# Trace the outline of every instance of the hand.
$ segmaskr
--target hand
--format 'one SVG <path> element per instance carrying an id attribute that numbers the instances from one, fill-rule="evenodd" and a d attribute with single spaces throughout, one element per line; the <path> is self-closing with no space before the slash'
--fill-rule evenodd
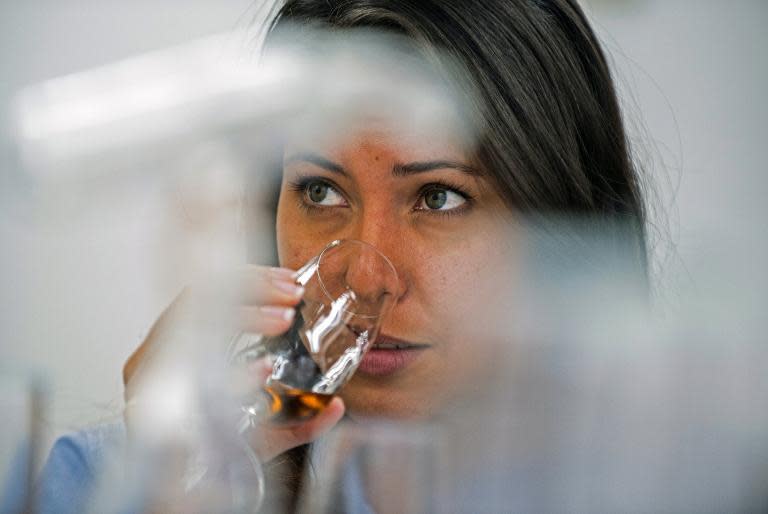
<path id="1" fill-rule="evenodd" d="M 241 331 L 273 336 L 283 333 L 290 328 L 295 311 L 294 307 L 300 300 L 304 290 L 294 283 L 294 271 L 286 269 L 250 266 L 239 273 L 238 282 L 245 293 L 238 304 L 233 306 L 237 311 Z M 165 342 L 172 338 L 184 319 L 185 309 L 197 292 L 187 287 L 160 316 L 143 342 L 126 361 L 123 370 L 123 379 L 125 387 L 125 403 L 130 406 L 136 395 L 136 385 L 144 373 L 151 369 L 153 373 L 162 373 L 160 359 L 154 357 Z M 285 427 L 265 424 L 255 436 L 256 440 L 250 442 L 263 462 L 267 462 L 278 455 L 294 447 L 310 442 L 332 428 L 343 417 L 344 405 L 340 398 L 335 398 L 318 415 L 304 423 Z M 130 409 L 126 409 L 126 423 L 130 429 Z"/>
<path id="2" fill-rule="evenodd" d="M 255 433 L 250 443 L 255 452 L 263 462 L 268 462 L 279 455 L 290 449 L 310 442 L 327 432 L 340 421 L 344 414 L 345 407 L 341 398 L 335 397 L 325 408 L 312 418 L 303 423 L 286 426 L 275 425 L 268 422 L 263 423 Z"/>

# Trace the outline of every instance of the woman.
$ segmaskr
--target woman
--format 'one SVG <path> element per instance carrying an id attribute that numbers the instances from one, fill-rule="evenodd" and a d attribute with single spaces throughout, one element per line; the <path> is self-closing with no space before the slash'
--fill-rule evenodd
<path id="1" fill-rule="evenodd" d="M 455 395 L 460 379 L 447 384 L 438 377 L 462 375 L 462 350 L 468 342 L 467 323 L 461 323 L 463 306 L 482 299 L 469 298 L 482 271 L 508 258 L 504 221 L 537 214 L 622 218 L 634 227 L 638 264 L 645 266 L 644 215 L 637 177 L 630 158 L 613 82 L 603 53 L 576 0 L 497 0 L 481 2 L 422 0 L 286 0 L 273 27 L 295 24 L 336 31 L 370 27 L 405 37 L 428 62 L 436 49 L 459 63 L 468 89 L 478 98 L 475 115 L 480 137 L 471 142 L 447 135 L 420 134 L 392 126 L 367 126 L 346 133 L 331 145 L 317 145 L 302 140 L 286 141 L 276 221 L 279 268 L 251 267 L 242 276 L 248 290 L 259 291 L 240 306 L 246 330 L 272 335 L 286 330 L 302 293 L 292 282 L 291 273 L 334 238 L 355 238 L 371 243 L 387 255 L 399 271 L 401 282 L 396 303 L 377 344 L 397 343 L 401 349 L 375 349 L 340 396 L 313 420 L 299 427 L 270 429 L 256 450 L 266 462 L 282 454 L 298 469 L 302 464 L 304 446 L 332 427 L 346 412 L 349 417 L 378 416 L 427 419 L 445 407 Z M 160 335 L 172 324 L 173 307 L 163 315 L 148 338 L 126 364 L 124 372 L 128 401 L 136 372 L 147 358 L 146 349 L 162 343 Z M 55 448 L 50 460 L 61 465 L 61 451 L 74 446 L 84 455 L 94 450 L 73 439 Z M 43 478 L 44 495 L 55 496 L 56 472 L 49 467 Z M 78 462 L 67 472 L 86 475 L 88 462 Z M 296 483 L 288 479 L 288 492 L 295 491 Z"/>

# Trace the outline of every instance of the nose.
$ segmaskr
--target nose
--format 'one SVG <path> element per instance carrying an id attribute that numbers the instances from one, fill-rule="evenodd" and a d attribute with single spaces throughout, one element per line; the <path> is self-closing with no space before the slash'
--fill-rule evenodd
<path id="1" fill-rule="evenodd" d="M 328 248 L 321 256 L 319 272 L 322 283 L 328 295 L 335 298 L 347 290 L 353 290 L 355 297 L 355 312 L 362 315 L 378 317 L 385 315 L 397 302 L 404 291 L 403 284 L 393 263 L 378 249 L 367 242 L 346 237 L 344 241 Z"/>
<path id="2" fill-rule="evenodd" d="M 399 235 L 397 223 L 388 221 L 387 211 L 381 210 L 375 212 L 371 209 L 366 215 L 360 217 L 348 237 L 363 242 L 373 248 L 376 252 L 364 252 L 359 265 L 348 270 L 348 280 L 355 291 L 365 292 L 368 297 L 385 294 L 390 296 L 395 304 L 406 294 L 408 288 L 406 278 L 407 270 L 402 258 L 404 241 Z M 372 277 L 385 276 L 392 273 L 389 268 L 394 268 L 396 277 L 394 280 L 388 280 L 385 286 L 381 286 L 378 290 L 372 285 L 377 283 Z"/>
<path id="3" fill-rule="evenodd" d="M 389 259 L 368 243 L 364 241 L 354 259 L 347 268 L 345 279 L 347 284 L 355 293 L 359 301 L 372 305 L 396 301 L 399 295 L 400 283 L 398 273 Z"/>

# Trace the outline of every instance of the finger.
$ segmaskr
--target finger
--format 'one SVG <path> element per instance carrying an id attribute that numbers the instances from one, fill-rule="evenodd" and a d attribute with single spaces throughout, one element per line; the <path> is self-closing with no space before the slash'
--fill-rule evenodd
<path id="1" fill-rule="evenodd" d="M 272 305 L 265 306 L 244 306 L 240 307 L 241 317 L 241 331 L 256 333 L 268 336 L 273 336 L 281 334 L 288 330 L 295 315 L 295 309 L 291 307 Z"/>
<path id="2" fill-rule="evenodd" d="M 311 442 L 326 433 L 342 419 L 345 411 L 344 404 L 340 397 L 335 397 L 328 405 L 313 418 L 302 424 L 283 427 L 265 424 L 261 429 L 254 434 L 257 440 L 253 441 L 255 450 L 264 463 L 283 453 L 295 447 Z"/>
<path id="3" fill-rule="evenodd" d="M 250 381 L 251 389 L 259 388 L 263 386 L 273 371 L 273 363 L 272 359 L 264 358 L 249 363 L 247 367 L 247 371 Z"/>
<path id="4" fill-rule="evenodd" d="M 264 400 L 264 393 L 263 388 L 266 382 L 272 374 L 274 362 L 269 358 L 264 357 L 249 361 L 245 361 L 243 366 L 232 366 L 230 381 L 233 394 L 240 399 L 242 405 L 252 404 Z"/>
<path id="5" fill-rule="evenodd" d="M 343 400 L 336 396 L 329 404 L 314 417 L 300 425 L 287 427 L 283 428 L 290 433 L 290 436 L 298 445 L 310 442 L 321 436 L 327 432 L 340 421 L 344 414 L 345 410 L 345 406 Z"/>
<path id="6" fill-rule="evenodd" d="M 243 274 L 243 288 L 244 294 L 243 303 L 251 305 L 259 305 L 263 304 L 276 305 L 296 305 L 303 294 L 303 287 L 295 283 L 295 271 L 284 268 L 271 268 L 251 266 Z"/>

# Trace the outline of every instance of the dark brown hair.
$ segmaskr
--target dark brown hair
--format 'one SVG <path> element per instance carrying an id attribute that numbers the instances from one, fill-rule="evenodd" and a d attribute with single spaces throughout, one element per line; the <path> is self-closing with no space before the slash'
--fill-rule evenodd
<path id="1" fill-rule="evenodd" d="M 321 26 L 334 30 L 368 27 L 403 34 L 427 51 L 435 47 L 457 61 L 479 100 L 478 113 L 481 135 L 475 154 L 509 206 L 518 212 L 612 216 L 631 222 L 637 231 L 640 254 L 645 256 L 644 211 L 637 174 L 631 159 L 613 80 L 604 54 L 580 6 L 573 0 L 478 0 L 470 2 L 458 0 L 286 0 L 273 27 L 288 23 Z"/>

